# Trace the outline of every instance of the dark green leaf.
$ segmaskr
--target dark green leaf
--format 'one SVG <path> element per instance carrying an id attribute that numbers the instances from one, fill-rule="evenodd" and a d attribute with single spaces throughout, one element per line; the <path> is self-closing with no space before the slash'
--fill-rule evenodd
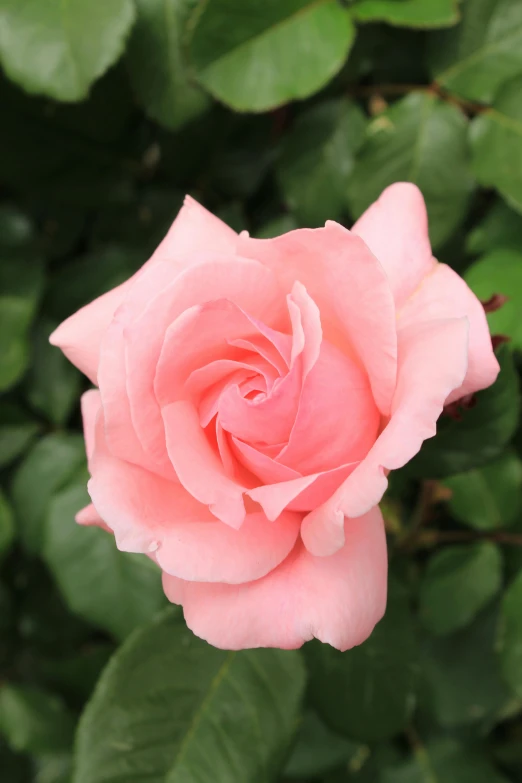
<path id="1" fill-rule="evenodd" d="M 295 746 L 284 771 L 285 778 L 302 780 L 304 778 L 317 777 L 332 769 L 348 762 L 359 754 L 362 746 L 333 733 L 322 723 L 314 712 L 308 711 L 305 715 L 300 727 Z"/>
<path id="2" fill-rule="evenodd" d="M 29 357 L 28 331 L 34 316 L 43 285 L 43 268 L 40 262 L 31 258 L 19 258 L 5 255 L 5 250 L 0 256 L 0 391 L 6 390 L 18 381 L 26 369 Z"/>
<path id="3" fill-rule="evenodd" d="M 0 468 L 5 467 L 23 454 L 40 430 L 40 423 L 32 418 L 22 409 L 13 403 L 7 402 L 0 404 Z"/>
<path id="4" fill-rule="evenodd" d="M 286 136 L 277 170 L 281 188 L 287 204 L 302 224 L 308 227 L 324 225 L 325 221 L 338 219 L 344 209 L 346 198 L 346 189 L 353 169 L 355 156 L 363 141 L 366 122 L 362 111 L 354 104 L 346 100 L 338 100 L 319 104 L 300 115 L 292 131 Z"/>
<path id="5" fill-rule="evenodd" d="M 35 759 L 35 776 L 34 783 L 71 783 L 72 777 L 72 755 L 67 753 L 61 754 L 49 754 L 43 755 Z"/>
<path id="6" fill-rule="evenodd" d="M 393 25 L 421 28 L 433 28 L 446 27 L 458 21 L 459 15 L 457 0 L 360 0 L 353 5 L 353 13 L 356 20 L 363 22 L 370 22 L 383 21 Z"/>
<path id="7" fill-rule="evenodd" d="M 4 249 L 15 249 L 26 246 L 33 240 L 34 228 L 30 220 L 26 214 L 15 207 L 10 205 L 0 205 L 0 248 Z"/>
<path id="8" fill-rule="evenodd" d="M 306 647 L 311 670 L 310 694 L 312 703 L 326 723 L 335 731 L 352 738 L 368 741 L 387 738 L 399 732 L 407 723 L 415 703 L 418 652 L 416 635 L 410 611 L 403 594 L 392 594 L 385 615 L 367 641 L 352 650 L 342 653 L 327 645 L 313 642 Z"/>
<path id="9" fill-rule="evenodd" d="M 453 492 L 448 504 L 453 516 L 460 521 L 478 530 L 492 530 L 508 526 L 516 520 L 522 509 L 522 463 L 514 452 L 508 451 L 500 458 L 481 468 L 447 478 L 443 483 Z"/>
<path id="10" fill-rule="evenodd" d="M 456 27 L 432 36 L 430 42 L 430 57 L 433 75 L 440 86 L 471 100 L 490 102 L 502 82 L 522 71 L 522 6 L 518 0 L 474 0 L 462 3 L 462 22 Z"/>
<path id="11" fill-rule="evenodd" d="M 298 224 L 297 223 L 292 215 L 285 214 L 271 220 L 264 224 L 257 230 L 256 235 L 259 238 L 272 238 L 283 234 L 298 228 Z"/>
<path id="12" fill-rule="evenodd" d="M 440 100 L 428 93 L 414 92 L 393 105 L 369 124 L 365 143 L 358 155 L 348 190 L 348 203 L 354 217 L 358 217 L 380 194 L 385 187 L 397 181 L 415 182 L 421 189 L 426 200 L 430 223 L 430 235 L 433 245 L 439 245 L 451 235 L 464 217 L 473 183 L 469 168 L 467 144 L 467 120 L 459 109 Z"/>
<path id="13" fill-rule="evenodd" d="M 502 561 L 500 551 L 496 545 L 488 542 L 478 542 L 474 544 L 448 547 L 434 554 L 429 561 L 420 586 L 420 615 L 426 628 L 436 635 L 448 634 L 468 624 L 500 589 L 502 577 Z"/>
<path id="14" fill-rule="evenodd" d="M 183 55 L 183 31 L 189 15 L 198 0 L 136 0 L 137 18 L 127 52 L 127 60 L 132 86 L 142 106 L 150 117 L 169 129 L 176 129 L 195 118 L 207 109 L 210 101 L 203 91 L 192 83 Z"/>
<path id="15" fill-rule="evenodd" d="M 432 742 L 425 746 L 420 745 L 411 759 L 393 769 L 385 770 L 381 778 L 381 783 L 508 783 L 507 779 L 496 770 L 491 763 L 475 748 L 466 748 L 449 739 L 441 739 Z"/>
<path id="16" fill-rule="evenodd" d="M 73 717 L 59 699 L 53 695 L 39 689 L 12 685 L 5 685 L 0 688 L 0 729 L 12 749 L 32 753 L 57 752 L 68 749 L 72 743 L 74 724 Z"/>
<path id="17" fill-rule="evenodd" d="M 12 488 L 12 500 L 22 542 L 27 551 L 35 554 L 40 551 L 43 541 L 45 516 L 53 494 L 68 483 L 80 470 L 85 464 L 85 448 L 83 440 L 79 435 L 65 434 L 51 434 L 39 441 L 27 456 L 18 469 L 14 477 Z"/>
<path id="18" fill-rule="evenodd" d="M 49 336 L 58 323 L 44 319 L 37 326 L 34 334 L 33 345 L 33 359 L 27 379 L 27 398 L 30 404 L 44 415 L 53 424 L 62 425 L 66 422 L 79 398 L 81 383 L 81 376 L 78 370 L 66 359 L 64 355 L 49 343 Z"/>
<path id="19" fill-rule="evenodd" d="M 148 626 L 131 637 L 114 657 L 105 671 L 81 720 L 78 733 L 75 783 L 107 783 L 126 780 L 139 776 L 151 783 L 166 781 L 170 783 L 251 783 L 273 779 L 283 759 L 295 730 L 304 682 L 304 670 L 299 653 L 263 649 L 229 653 L 213 648 L 191 634 L 175 610 L 169 609 Z"/>
<path id="20" fill-rule="evenodd" d="M 504 84 L 496 95 L 492 107 L 475 119 L 471 125 L 472 164 L 474 173 L 480 184 L 487 187 L 495 187 L 513 208 L 522 213 L 522 77 L 519 76 Z M 520 38 L 522 43 L 522 27 Z"/>
<path id="21" fill-rule="evenodd" d="M 12 510 L 2 490 L 0 488 L 0 563 L 10 549 L 15 536 L 15 531 Z"/>
<path id="22" fill-rule="evenodd" d="M 506 591 L 502 603 L 502 619 L 500 629 L 498 649 L 503 672 L 506 681 L 517 695 L 522 698 L 522 614 L 521 610 L 522 602 L 522 571 L 520 571 Z"/>
<path id="23" fill-rule="evenodd" d="M 519 384 L 510 349 L 506 346 L 501 346 L 497 353 L 501 371 L 495 383 L 489 388 L 478 393 L 475 407 L 462 413 L 461 420 L 454 420 L 444 416 L 439 419 L 437 436 L 425 441 L 420 452 L 409 464 L 406 469 L 409 475 L 437 478 L 447 477 L 482 465 L 498 457 L 516 430 L 520 407 Z"/>
<path id="24" fill-rule="evenodd" d="M 518 252 L 522 247 L 522 215 L 510 209 L 504 201 L 498 199 L 486 216 L 473 230 L 468 236 L 466 244 L 467 253 L 478 255 L 502 248 L 508 248 Z"/>
<path id="25" fill-rule="evenodd" d="M 266 0 L 261 4 L 256 0 L 214 0 L 199 7 L 194 16 L 194 28 L 190 44 L 190 55 L 195 75 L 202 85 L 218 99 L 239 111 L 265 111 L 292 100 L 306 97 L 319 90 L 340 70 L 349 52 L 355 32 L 349 13 L 337 0 Z"/>
<path id="26" fill-rule="evenodd" d="M 451 727 L 471 725 L 481 727 L 487 732 L 510 700 L 510 692 L 502 679 L 498 658 L 495 649 L 499 613 L 496 605 L 480 613 L 470 625 L 454 634 L 436 639 L 427 639 L 424 648 L 421 668 L 426 702 L 421 701 L 421 706 L 426 707 L 441 727 Z"/>
<path id="27" fill-rule="evenodd" d="M 0 0 L 0 60 L 7 75 L 28 92 L 45 95 L 62 101 L 77 101 L 86 97 L 92 83 L 106 71 L 120 56 L 135 16 L 134 7 L 130 0 L 76 0 L 64 2 L 57 0 L 31 0 L 22 4 L 15 0 Z"/>
<path id="28" fill-rule="evenodd" d="M 164 605 L 165 600 L 162 589 L 159 568 L 144 555 L 123 553 L 117 550 L 113 536 L 98 527 L 83 527 L 75 523 L 74 515 L 90 501 L 84 485 L 71 485 L 55 495 L 50 505 L 45 527 L 43 556 L 55 578 L 62 594 L 71 610 L 90 622 L 103 628 L 119 639 L 126 637 L 132 630 L 145 622 Z"/>

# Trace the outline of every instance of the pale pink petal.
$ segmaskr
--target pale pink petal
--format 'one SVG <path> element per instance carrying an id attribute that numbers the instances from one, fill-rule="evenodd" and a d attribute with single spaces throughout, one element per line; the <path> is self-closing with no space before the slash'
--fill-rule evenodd
<path id="1" fill-rule="evenodd" d="M 158 263 L 167 262 L 169 279 L 187 266 L 187 254 L 212 248 L 213 253 L 226 253 L 235 254 L 237 236 L 235 232 L 201 206 L 192 197 L 187 196 L 184 205 L 165 238 L 152 257 L 137 274 L 121 285 L 103 295 L 84 307 L 64 321 L 50 336 L 50 342 L 61 349 L 70 361 L 74 364 L 96 385 L 101 342 L 115 312 L 131 289 L 134 281 L 142 276 L 150 267 Z M 148 296 L 151 290 L 140 284 L 139 290 Z M 180 263 L 173 260 L 180 255 L 185 259 Z"/>
<path id="2" fill-rule="evenodd" d="M 383 268 L 361 239 L 336 223 L 328 222 L 323 229 L 299 229 L 273 239 L 259 240 L 239 235 L 238 253 L 260 261 L 277 275 L 287 292 L 291 291 L 296 280 L 302 283 L 320 311 L 324 337 L 346 353 L 358 356 L 367 371 L 377 405 L 384 414 L 389 412 L 396 382 L 396 368 L 397 354 L 394 299 L 389 283 Z"/>
<path id="3" fill-rule="evenodd" d="M 422 194 L 415 184 L 398 182 L 385 189 L 377 201 L 369 207 L 352 228 L 352 232 L 361 237 L 383 266 L 391 285 L 397 308 L 401 307 L 425 276 L 431 272 L 435 264 L 432 254 L 428 231 L 428 220 L 426 207 Z"/>
<path id="4" fill-rule="evenodd" d="M 98 368 L 101 342 L 116 310 L 120 305 L 128 289 L 130 281 L 126 282 L 108 292 L 82 308 L 64 321 L 54 330 L 49 339 L 51 344 L 60 348 L 68 359 L 72 363 L 94 383 L 98 384 Z"/>
<path id="5" fill-rule="evenodd" d="M 410 326 L 434 319 L 467 317 L 469 324 L 469 344 L 468 367 L 465 379 L 462 385 L 451 393 L 448 402 L 490 386 L 495 380 L 499 371 L 499 366 L 494 354 L 486 317 L 483 306 L 461 277 L 445 264 L 437 264 L 430 275 L 426 277 L 420 286 L 406 302 L 398 314 L 398 322 L 399 328 Z"/>
<path id="6" fill-rule="evenodd" d="M 98 526 L 107 532 L 112 533 L 112 529 L 107 526 L 100 516 L 92 503 L 77 512 L 75 519 L 77 523 L 83 526 Z"/>
<path id="7" fill-rule="evenodd" d="M 190 494 L 200 502 L 208 506 L 216 517 L 232 527 L 239 528 L 245 517 L 245 509 L 243 499 L 245 488 L 227 475 L 219 455 L 213 449 L 200 425 L 198 414 L 193 405 L 185 401 L 179 401 L 166 406 L 162 411 L 165 427 L 168 453 L 180 482 Z"/>
<path id="8" fill-rule="evenodd" d="M 237 458 L 247 469 L 261 480 L 264 484 L 272 484 L 299 478 L 302 477 L 300 473 L 278 462 L 272 457 L 267 454 L 265 450 L 261 450 L 232 436 L 231 441 L 232 449 Z"/>
<path id="9" fill-rule="evenodd" d="M 144 449 L 158 465 L 159 470 L 165 469 L 166 456 L 163 424 L 160 410 L 154 389 L 154 380 L 165 336 L 170 325 L 190 308 L 213 300 L 228 299 L 253 317 L 271 321 L 279 318 L 284 322 L 288 317 L 284 311 L 284 302 L 273 274 L 259 263 L 249 260 L 214 257 L 207 253 L 201 261 L 179 275 L 170 286 L 157 288 L 154 296 L 141 313 L 133 311 L 125 327 L 127 386 L 132 418 L 137 435 Z M 183 355 L 190 358 L 195 346 L 185 347 Z"/>
<path id="10" fill-rule="evenodd" d="M 84 393 L 81 398 L 81 409 L 87 458 L 90 462 L 95 444 L 95 436 L 96 418 L 102 406 L 100 393 L 97 389 L 93 389 Z"/>
<path id="11" fill-rule="evenodd" d="M 399 330 L 399 367 L 397 389 L 394 399 L 391 419 L 366 457 L 327 502 L 313 511 L 303 520 L 302 536 L 307 549 L 315 555 L 328 556 L 344 544 L 343 517 L 357 517 L 365 513 L 380 501 L 387 486 L 386 471 L 401 468 L 419 451 L 423 441 L 436 434 L 436 422 L 451 391 L 460 386 L 466 373 L 468 322 L 463 318 L 425 322 Z"/>
<path id="12" fill-rule="evenodd" d="M 164 573 L 164 588 L 169 600 L 183 605 L 186 622 L 193 632 L 213 645 L 223 649 L 240 649 L 262 647 L 294 649 L 315 637 L 341 650 L 346 650 L 363 642 L 370 634 L 385 611 L 387 582 L 386 544 L 383 521 L 379 509 L 375 508 L 363 517 L 346 521 L 346 545 L 331 557 L 320 558 L 310 555 L 300 543 L 280 566 L 263 578 L 243 585 L 210 584 L 184 581 Z"/>
<path id="13" fill-rule="evenodd" d="M 374 401 L 367 377 L 361 367 L 333 346 L 323 340 L 318 360 L 304 382 L 297 416 L 287 445 L 277 457 L 278 461 L 304 475 L 334 469 L 340 465 L 360 460 L 365 456 L 373 443 L 379 429 L 380 415 Z"/>

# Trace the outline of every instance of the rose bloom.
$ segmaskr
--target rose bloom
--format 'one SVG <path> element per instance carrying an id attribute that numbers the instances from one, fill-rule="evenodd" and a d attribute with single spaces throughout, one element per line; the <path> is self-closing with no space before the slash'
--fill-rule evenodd
<path id="1" fill-rule="evenodd" d="M 186 621 L 193 632 L 217 647 L 235 649 L 265 646 L 296 648 L 315 637 L 343 651 L 364 641 L 386 610 L 387 561 L 384 523 L 378 505 L 386 488 L 388 471 L 404 466 L 436 431 L 436 422 L 445 404 L 490 385 L 499 373 L 483 308 L 461 277 L 432 257 L 424 201 L 415 185 L 399 183 L 389 187 L 349 231 L 333 221 L 318 229 L 298 229 L 273 239 L 258 240 L 233 231 L 189 197 L 156 253 L 131 279 L 87 305 L 60 325 L 50 339 L 98 388 L 84 393 L 82 404 L 92 504 L 78 513 L 79 524 L 97 524 L 113 532 L 120 550 L 150 555 L 162 570 L 166 596 L 183 607 Z"/>

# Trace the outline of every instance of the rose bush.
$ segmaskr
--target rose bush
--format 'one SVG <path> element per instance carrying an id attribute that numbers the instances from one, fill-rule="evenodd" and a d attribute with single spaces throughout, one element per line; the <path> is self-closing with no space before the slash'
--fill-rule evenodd
<path id="1" fill-rule="evenodd" d="M 344 650 L 365 640 L 385 610 L 387 573 L 384 525 L 378 506 L 387 485 L 387 473 L 406 464 L 434 432 L 444 404 L 492 384 L 498 372 L 483 307 L 458 274 L 432 258 L 424 200 L 415 185 L 399 183 L 388 188 L 349 231 L 333 221 L 319 229 L 294 231 L 273 239 L 260 240 L 237 234 L 189 197 L 163 242 L 137 275 L 72 315 L 50 337 L 97 387 L 82 398 L 92 504 L 78 513 L 79 523 L 101 525 L 113 532 L 120 550 L 149 554 L 162 569 L 165 592 L 171 601 L 182 604 L 189 628 L 215 646 L 234 649 L 261 646 L 293 648 L 314 637 Z"/>

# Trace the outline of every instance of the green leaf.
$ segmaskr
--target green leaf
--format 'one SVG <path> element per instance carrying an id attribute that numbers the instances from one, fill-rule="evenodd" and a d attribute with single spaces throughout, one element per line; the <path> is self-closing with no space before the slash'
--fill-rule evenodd
<path id="1" fill-rule="evenodd" d="M 426 707 L 439 725 L 447 728 L 472 725 L 487 731 L 494 724 L 510 699 L 510 693 L 502 678 L 495 646 L 499 614 L 498 606 L 494 605 L 479 614 L 470 625 L 456 633 L 443 637 L 427 639 L 424 648 L 421 668 L 426 702 L 422 701 L 420 707 Z"/>
<path id="2" fill-rule="evenodd" d="M 0 563 L 10 549 L 15 536 L 15 530 L 12 510 L 2 490 L 0 488 Z"/>
<path id="3" fill-rule="evenodd" d="M 333 733 L 322 723 L 314 712 L 308 711 L 305 715 L 300 727 L 297 739 L 291 755 L 284 769 L 284 778 L 301 780 L 305 778 L 318 777 L 338 766 L 346 764 L 361 751 L 361 745 L 350 741 Z"/>
<path id="4" fill-rule="evenodd" d="M 476 295 L 482 300 L 486 301 L 494 294 L 505 294 L 509 300 L 498 310 L 487 314 L 491 333 L 508 335 L 516 348 L 522 349 L 522 252 L 506 249 L 497 249 L 492 251 L 475 263 L 466 271 L 465 280 Z"/>
<path id="5" fill-rule="evenodd" d="M 165 127 L 174 130 L 202 114 L 209 107 L 209 99 L 201 89 L 192 83 L 183 55 L 183 30 L 190 14 L 198 0 L 136 0 L 137 18 L 127 51 L 127 63 L 132 86 L 140 103 L 148 115 Z"/>
<path id="6" fill-rule="evenodd" d="M 41 428 L 39 422 L 32 418 L 22 409 L 13 403 L 7 401 L 0 404 L 0 468 L 4 468 L 21 456 L 35 438 Z"/>
<path id="7" fill-rule="evenodd" d="M 34 753 L 57 752 L 68 749 L 72 743 L 74 724 L 73 717 L 61 701 L 55 696 L 39 689 L 25 686 L 5 685 L 0 688 L 0 730 L 13 750 Z"/>
<path id="8" fill-rule="evenodd" d="M 444 483 L 452 492 L 448 504 L 453 517 L 477 530 L 493 530 L 508 526 L 516 520 L 522 509 L 522 463 L 514 451 L 508 451 L 500 458 L 481 468 L 447 478 Z"/>
<path id="9" fill-rule="evenodd" d="M 476 748 L 467 748 L 450 739 L 437 739 L 425 745 L 419 745 L 411 758 L 394 768 L 384 770 L 379 783 L 510 783 L 505 777 L 495 769 L 489 760 Z"/>
<path id="10" fill-rule="evenodd" d="M 104 73 L 120 56 L 135 16 L 132 0 L 29 0 L 21 4 L 16 0 L 0 0 L 0 60 L 7 75 L 29 93 L 45 95 L 63 101 L 77 101 L 86 97 L 92 83 Z"/>
<path id="11" fill-rule="evenodd" d="M 214 0 L 197 8 L 194 18 L 194 27 L 190 43 L 190 56 L 196 78 L 213 96 L 239 111 L 265 111 L 292 100 L 305 98 L 321 89 L 340 69 L 346 59 L 354 38 L 355 30 L 348 11 L 336 0 L 266 0 L 260 5 L 258 0 Z"/>
<path id="12" fill-rule="evenodd" d="M 49 344 L 49 336 L 58 323 L 44 319 L 37 326 L 33 341 L 33 359 L 27 379 L 27 399 L 32 406 L 43 414 L 51 422 L 59 426 L 66 422 L 78 401 L 82 379 L 80 373 L 65 357 L 61 352 Z"/>
<path id="13" fill-rule="evenodd" d="M 477 255 L 504 248 L 519 251 L 522 246 L 522 215 L 510 209 L 506 203 L 499 199 L 495 203 L 484 219 L 471 231 L 467 238 L 466 249 L 469 254 Z"/>
<path id="14" fill-rule="evenodd" d="M 248 783 L 273 780 L 283 760 L 295 730 L 305 678 L 304 669 L 299 652 L 265 649 L 231 652 L 215 649 L 191 634 L 176 611 L 170 608 L 152 623 L 132 636 L 115 655 L 104 672 L 80 722 L 76 745 L 77 749 L 75 783 L 110 783 L 139 776 L 151 783 L 229 783 L 233 781 Z"/>
<path id="15" fill-rule="evenodd" d="M 34 783 L 71 783 L 72 765 L 72 755 L 67 753 L 60 754 L 45 754 L 35 759 L 35 774 Z"/>
<path id="16" fill-rule="evenodd" d="M 33 238 L 34 228 L 31 221 L 27 215 L 12 205 L 4 204 L 0 206 L 0 248 L 5 249 L 17 249 L 29 245 Z"/>
<path id="17" fill-rule="evenodd" d="M 4 251 L 0 256 L 0 391 L 4 391 L 14 385 L 25 372 L 29 359 L 28 331 L 34 316 L 43 285 L 43 267 L 39 261 L 31 258 L 19 258 L 15 256 L 6 256 Z"/>
<path id="18" fill-rule="evenodd" d="M 419 28 L 437 28 L 451 26 L 459 20 L 459 13 L 457 0 L 360 0 L 353 5 L 352 9 L 355 20 L 362 22 L 386 22 L 392 25 Z"/>
<path id="19" fill-rule="evenodd" d="M 517 695 L 522 699 L 522 614 L 521 610 L 522 602 L 522 569 L 505 592 L 502 603 L 502 611 L 498 647 L 503 674 L 506 681 Z"/>
<path id="20" fill-rule="evenodd" d="M 439 245 L 449 238 L 465 215 L 473 185 L 468 163 L 467 136 L 468 121 L 459 109 L 443 102 L 429 93 L 414 92 L 391 106 L 388 110 L 376 117 L 368 126 L 365 143 L 358 155 L 348 189 L 348 204 L 354 217 L 359 217 L 366 208 L 378 198 L 384 188 L 397 181 L 408 181 L 416 183 L 422 191 L 426 201 L 430 223 L 430 235 L 433 245 Z"/>
<path id="21" fill-rule="evenodd" d="M 84 485 L 72 485 L 59 492 L 53 497 L 46 520 L 43 556 L 55 579 L 65 600 L 72 611 L 92 623 L 106 630 L 119 639 L 123 639 L 138 626 L 144 623 L 164 605 L 165 601 L 161 585 L 161 575 L 158 567 L 144 555 L 119 552 L 116 547 L 114 537 L 98 527 L 83 527 L 75 523 L 74 515 L 90 501 Z"/>
<path id="22" fill-rule="evenodd" d="M 493 597 L 500 589 L 502 578 L 502 561 L 500 551 L 496 545 L 488 542 L 478 542 L 473 544 L 448 547 L 434 554 L 430 559 L 421 582 L 419 595 L 421 619 L 427 629 L 436 636 L 450 633 L 470 623 L 479 612 Z"/>
<path id="23" fill-rule="evenodd" d="M 435 437 L 425 441 L 420 452 L 408 465 L 405 470 L 409 476 L 442 478 L 481 466 L 498 457 L 516 430 L 518 424 L 520 404 L 519 383 L 509 346 L 503 345 L 496 352 L 501 367 L 501 371 L 495 383 L 489 388 L 478 393 L 475 407 L 462 412 L 460 420 L 454 420 L 449 417 L 442 416 L 437 425 L 438 431 Z"/>
<path id="24" fill-rule="evenodd" d="M 491 101 L 501 83 L 522 71 L 522 6 L 518 0 L 475 0 L 461 3 L 462 21 L 457 27 L 432 35 L 429 44 L 429 58 L 433 75 L 439 85 L 450 91 L 468 99 L 487 103 Z"/>
<path id="25" fill-rule="evenodd" d="M 45 517 L 49 504 L 54 493 L 65 486 L 85 465 L 86 458 L 83 438 L 79 435 L 65 434 L 52 434 L 41 439 L 29 453 L 18 469 L 14 477 L 12 487 L 12 500 L 22 542 L 26 550 L 33 554 L 39 553 L 43 542 Z"/>
<path id="26" fill-rule="evenodd" d="M 322 718 L 332 729 L 350 738 L 371 741 L 388 738 L 399 732 L 407 723 L 414 707 L 416 690 L 418 647 L 413 620 L 405 598 L 402 594 L 392 592 L 385 616 L 376 627 L 369 639 L 354 649 L 342 653 L 327 645 L 313 642 L 306 646 L 311 671 L 310 696 L 312 704 Z"/>
<path id="27" fill-rule="evenodd" d="M 344 209 L 346 189 L 354 166 L 355 155 L 363 142 L 366 120 L 360 108 L 346 99 L 324 102 L 302 113 L 292 130 L 286 137 L 282 146 L 281 156 L 277 169 L 279 183 L 288 206 L 302 224 L 308 227 L 324 225 L 325 221 L 338 219 Z"/>
<path id="28" fill-rule="evenodd" d="M 258 238 L 271 238 L 276 237 L 288 232 L 297 229 L 298 225 L 293 215 L 285 214 L 272 219 L 262 225 L 254 235 Z"/>
<path id="29" fill-rule="evenodd" d="M 522 77 L 518 76 L 503 85 L 494 100 L 493 106 L 474 120 L 470 126 L 473 170 L 480 184 L 487 187 L 495 187 L 511 206 L 522 213 Z"/>

